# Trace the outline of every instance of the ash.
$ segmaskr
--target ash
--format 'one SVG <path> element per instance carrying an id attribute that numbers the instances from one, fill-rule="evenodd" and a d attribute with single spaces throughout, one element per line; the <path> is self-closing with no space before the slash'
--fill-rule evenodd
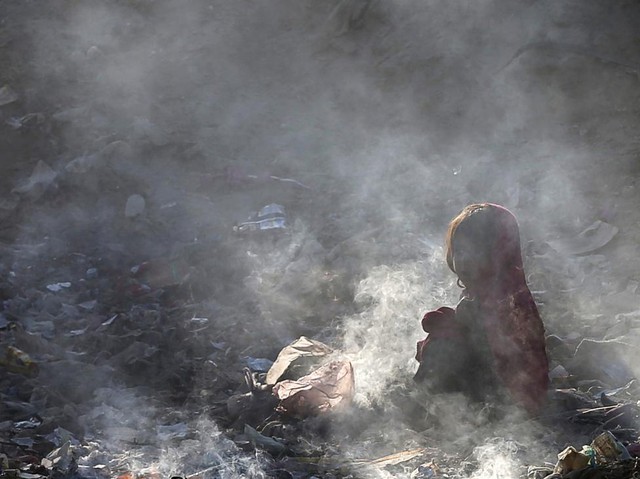
<path id="1" fill-rule="evenodd" d="M 640 331 L 638 169 L 639 6 L 633 2 L 494 0 L 477 1 L 279 0 L 269 2 L 139 0 L 18 2 L 0 0 L 0 462 L 3 478 L 77 477 L 133 479 L 241 477 L 410 477 L 545 477 L 566 445 L 587 446 L 604 431 L 611 431 L 632 456 L 638 443 L 638 342 Z M 422 396 L 413 386 L 415 343 L 423 337 L 419 320 L 426 310 L 456 303 L 459 291 L 442 255 L 447 221 L 470 202 L 502 203 L 519 217 L 528 282 L 545 322 L 552 377 L 549 405 L 538 419 L 452 395 Z M 229 398 L 248 393 L 244 367 L 258 380 L 283 348 L 302 335 L 339 350 L 355 369 L 355 398 L 347 410 L 311 418 L 284 418 L 262 399 L 238 416 L 229 414 Z M 622 464 L 610 474 L 626 474 Z"/>

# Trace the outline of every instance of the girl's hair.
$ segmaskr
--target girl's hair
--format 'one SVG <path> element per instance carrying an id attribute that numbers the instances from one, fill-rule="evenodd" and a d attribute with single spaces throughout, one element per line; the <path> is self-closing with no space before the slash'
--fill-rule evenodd
<path id="1" fill-rule="evenodd" d="M 479 204 L 472 204 L 467 206 L 450 222 L 445 240 L 446 254 L 446 261 L 450 269 L 455 273 L 453 262 L 453 257 L 454 253 L 453 248 L 453 239 L 457 231 L 461 224 L 475 213 L 486 208 L 490 205 L 487 203 L 481 203 Z"/>
<path id="2" fill-rule="evenodd" d="M 519 230 L 517 221 L 511 212 L 505 208 L 491 203 L 480 203 L 468 205 L 450 222 L 445 241 L 446 249 L 446 260 L 450 269 L 455 273 L 453 262 L 455 252 L 453 246 L 453 240 L 456 235 L 468 238 L 476 244 L 479 254 L 486 255 L 495 262 L 495 267 L 521 267 L 521 259 Z"/>

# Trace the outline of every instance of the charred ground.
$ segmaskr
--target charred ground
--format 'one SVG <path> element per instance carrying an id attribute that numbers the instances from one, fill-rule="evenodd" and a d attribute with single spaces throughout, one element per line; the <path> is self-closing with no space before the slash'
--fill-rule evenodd
<path id="1" fill-rule="evenodd" d="M 447 428 L 421 435 L 407 426 L 389 392 L 410 375 L 419 315 L 426 308 L 454 301 L 457 293 L 442 258 L 441 243 L 448 220 L 470 201 L 494 201 L 510 207 L 520 219 L 530 283 L 549 333 L 599 339 L 618 335 L 637 345 L 636 315 L 638 305 L 640 214 L 638 207 L 640 8 L 636 2 L 605 3 L 580 1 L 384 2 L 374 0 L 246 2 L 105 1 L 0 2 L 0 87 L 7 87 L 0 96 L 0 292 L 3 302 L 3 341 L 28 353 L 41 368 L 37 379 L 7 371 L 2 382 L 7 441 L 34 435 L 14 427 L 13 421 L 40 416 L 35 442 L 7 445 L 7 455 L 46 455 L 62 438 L 40 439 L 62 426 L 84 442 L 97 441 L 94 453 L 120 458 L 123 469 L 140 468 L 163 456 L 162 472 L 188 473 L 207 463 L 200 451 L 217 449 L 228 473 L 257 474 L 267 458 L 252 462 L 227 443 L 220 431 L 232 426 L 225 409 L 226 399 L 241 386 L 246 357 L 273 358 L 286 343 L 304 333 L 353 353 L 362 416 L 337 427 L 329 445 L 309 447 L 315 455 L 338 451 L 346 457 L 373 457 L 414 446 L 431 446 L 445 456 L 460 447 L 453 471 L 465 456 L 474 458 L 466 473 L 492 475 L 477 465 L 484 449 L 470 457 L 473 445 L 493 446 L 494 457 L 514 457 L 507 436 L 521 436 L 528 461 L 549 459 L 563 443 L 589 440 L 583 428 L 551 432 L 525 424 L 517 433 L 463 415 Z M 286 234 L 237 236 L 232 227 L 269 202 L 285 205 L 291 226 Z M 576 256 L 548 247 L 553 240 L 572 237 L 599 220 L 620 230 L 603 248 Z M 124 215 L 131 194 L 145 198 L 145 211 L 133 218 Z M 147 456 L 121 458 L 139 442 L 158 446 Z M 158 428 L 183 422 L 198 425 L 184 433 Z M 312 432 L 294 431 L 301 442 L 327 428 L 311 426 Z M 136 276 L 130 269 L 146 262 L 151 270 Z M 199 444 L 169 445 L 178 436 Z M 46 287 L 67 282 L 57 293 Z M 634 348 L 626 362 L 633 366 Z"/>

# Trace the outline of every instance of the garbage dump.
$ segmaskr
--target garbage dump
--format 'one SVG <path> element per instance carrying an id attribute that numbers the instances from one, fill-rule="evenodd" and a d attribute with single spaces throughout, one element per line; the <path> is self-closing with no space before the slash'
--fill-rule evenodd
<path id="1" fill-rule="evenodd" d="M 638 143 L 639 5 L 633 2 L 487 0 L 483 2 L 345 0 L 250 2 L 144 0 L 0 2 L 0 479 L 431 478 L 619 479 L 640 477 L 640 231 Z M 500 205 L 518 221 L 460 235 L 447 235 L 451 220 L 467 205 Z M 430 390 L 438 376 L 457 386 Z M 509 275 L 486 258 L 505 260 Z"/>

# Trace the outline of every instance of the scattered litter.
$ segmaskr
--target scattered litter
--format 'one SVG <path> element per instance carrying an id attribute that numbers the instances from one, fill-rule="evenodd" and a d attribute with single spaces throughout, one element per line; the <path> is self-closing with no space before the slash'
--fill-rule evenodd
<path id="1" fill-rule="evenodd" d="M 600 341 L 589 339 L 583 339 L 577 347 L 574 356 L 566 365 L 567 370 L 573 375 L 580 377 L 587 377 L 601 381 L 613 388 L 623 386 L 636 376 L 623 359 L 639 353 L 638 349 L 633 345 L 617 340 Z"/>
<path id="2" fill-rule="evenodd" d="M 246 364 L 252 371 L 261 372 L 267 372 L 273 366 L 274 362 L 270 360 L 265 358 L 261 358 L 245 357 L 244 359 Z"/>
<path id="3" fill-rule="evenodd" d="M 45 436 L 45 439 L 53 444 L 58 448 L 67 442 L 74 446 L 80 445 L 80 442 L 75 438 L 71 432 L 61 427 L 56 427 L 54 431 L 49 434 Z"/>
<path id="4" fill-rule="evenodd" d="M 261 434 L 253 428 L 247 424 L 246 424 L 244 428 L 244 433 L 247 437 L 255 446 L 260 448 L 272 454 L 276 455 L 284 453 L 287 449 L 285 445 L 278 441 L 270 437 L 265 436 Z"/>
<path id="5" fill-rule="evenodd" d="M 101 323 L 101 326 L 110 326 L 115 320 L 118 316 L 118 314 L 116 314 L 112 316 L 107 320 Z"/>
<path id="6" fill-rule="evenodd" d="M 71 287 L 71 283 L 69 282 L 60 282 L 56 283 L 50 284 L 46 286 L 46 289 L 52 292 L 58 292 Z"/>
<path id="7" fill-rule="evenodd" d="M 90 268 L 86 270 L 85 277 L 88 279 L 94 279 L 98 277 L 98 272 L 97 268 Z"/>
<path id="8" fill-rule="evenodd" d="M 189 432 L 189 426 L 185 423 L 178 423 L 171 425 L 161 425 L 157 427 L 157 431 L 158 437 L 161 441 L 165 441 L 177 439 L 183 439 L 187 436 Z"/>
<path id="9" fill-rule="evenodd" d="M 563 475 L 573 471 L 585 468 L 593 459 L 592 455 L 586 453 L 581 451 L 577 451 L 573 446 L 569 446 L 558 454 L 558 461 L 554 469 L 553 473 Z"/>
<path id="10" fill-rule="evenodd" d="M 437 476 L 437 466 L 432 462 L 428 462 L 430 463 L 422 464 L 411 473 L 410 478 L 413 479 L 431 479 Z"/>
<path id="11" fill-rule="evenodd" d="M 34 416 L 27 420 L 14 423 L 14 428 L 19 430 L 32 429 L 38 428 L 43 422 L 41 418 L 37 416 Z"/>
<path id="12" fill-rule="evenodd" d="M 350 405 L 355 394 L 355 388 L 353 368 L 349 361 L 332 361 L 308 375 L 296 380 L 285 380 L 277 383 L 273 389 L 273 394 L 277 396 L 280 401 L 277 410 L 284 414 L 300 418 L 314 416 L 332 411 L 342 410 Z"/>
<path id="13" fill-rule="evenodd" d="M 268 416 L 272 414 L 273 410 L 277 403 L 277 399 L 272 394 L 271 387 L 267 385 L 257 383 L 252 373 L 248 368 L 244 368 L 243 373 L 245 386 L 249 391 L 245 393 L 232 395 L 227 399 L 226 406 L 228 414 L 232 419 L 243 418 L 245 423 L 253 423 L 257 424 L 261 422 Z"/>
<path id="14" fill-rule="evenodd" d="M 141 263 L 135 266 L 130 269 L 131 275 L 143 286 L 147 286 L 151 289 L 156 289 L 183 284 L 188 280 L 192 271 L 192 267 L 186 259 L 178 257 L 173 258 L 158 258 Z"/>
<path id="15" fill-rule="evenodd" d="M 0 199 L 0 219 L 9 216 L 13 212 L 14 212 L 17 207 L 19 203 L 18 197 L 13 197 L 6 198 Z"/>
<path id="16" fill-rule="evenodd" d="M 144 197 L 138 194 L 130 195 L 127 200 L 125 208 L 125 217 L 132 218 L 140 215 L 144 212 L 146 204 Z"/>
<path id="17" fill-rule="evenodd" d="M 273 203 L 265 206 L 257 212 L 251 215 L 247 221 L 234 226 L 234 231 L 241 233 L 260 231 L 283 230 L 288 228 L 287 219 L 284 207 L 278 204 Z"/>
<path id="18" fill-rule="evenodd" d="M 64 475 L 73 473 L 76 465 L 75 460 L 73 456 L 72 447 L 70 442 L 65 442 L 62 446 L 50 452 L 41 462 L 42 466 L 51 471 L 64 474 Z"/>
<path id="19" fill-rule="evenodd" d="M 87 311 L 91 311 L 94 309 L 97 304 L 97 300 L 90 300 L 78 304 L 78 307 L 83 309 Z"/>
<path id="20" fill-rule="evenodd" d="M 11 117 L 4 122 L 15 130 L 37 126 L 45 123 L 45 117 L 43 113 L 30 113 L 20 117 Z"/>
<path id="21" fill-rule="evenodd" d="M 86 173 L 96 166 L 98 162 L 99 158 L 97 154 L 86 155 L 86 154 L 69 161 L 65 166 L 65 170 L 70 173 L 75 174 L 82 174 Z"/>
<path id="22" fill-rule="evenodd" d="M 36 165 L 29 179 L 21 185 L 16 187 L 12 191 L 12 193 L 29 194 L 36 188 L 44 188 L 51 184 L 58 174 L 48 165 L 44 161 L 40 160 Z"/>
<path id="23" fill-rule="evenodd" d="M 40 371 L 37 363 L 33 361 L 29 355 L 23 351 L 13 346 L 7 346 L 4 357 L 0 358 L 0 366 L 13 373 L 20 374 L 30 377 L 36 377 Z"/>
<path id="24" fill-rule="evenodd" d="M 35 441 L 31 438 L 27 437 L 15 437 L 11 439 L 12 440 L 10 441 L 19 446 L 29 448 L 33 448 L 34 442 Z"/>
<path id="25" fill-rule="evenodd" d="M 16 101 L 20 97 L 7 85 L 3 85 L 5 86 L 0 87 L 0 106 L 6 105 Z"/>
<path id="26" fill-rule="evenodd" d="M 418 457 L 423 456 L 425 452 L 425 448 L 416 448 L 391 454 L 374 459 L 369 459 L 353 460 L 349 462 L 353 465 L 366 465 L 382 467 L 397 465 L 414 459 Z M 429 468 L 431 468 L 435 473 L 437 470 L 437 466 L 432 462 L 422 465 Z"/>
<path id="27" fill-rule="evenodd" d="M 267 373 L 266 382 L 269 385 L 275 385 L 278 381 L 293 364 L 301 358 L 310 357 L 324 357 L 333 352 L 333 349 L 321 342 L 302 336 L 281 350 L 272 366 Z"/>
<path id="28" fill-rule="evenodd" d="M 221 177 L 231 184 L 250 183 L 261 182 L 267 180 L 271 180 L 291 184 L 306 189 L 310 189 L 310 187 L 297 180 L 290 178 L 285 178 L 273 175 L 267 173 L 258 175 L 245 173 L 244 169 L 233 166 L 226 166 L 222 174 L 216 174 L 215 177 Z"/>
<path id="29" fill-rule="evenodd" d="M 94 45 L 93 45 L 87 49 L 85 54 L 86 54 L 87 59 L 92 60 L 100 57 L 104 55 L 103 54 L 102 50 L 98 47 Z"/>
<path id="30" fill-rule="evenodd" d="M 189 320 L 193 323 L 195 323 L 199 325 L 204 325 L 208 323 L 209 321 L 209 319 L 208 318 L 198 317 L 193 317 Z"/>
<path id="31" fill-rule="evenodd" d="M 269 178 L 273 180 L 282 182 L 286 183 L 290 183 L 305 189 L 310 189 L 310 187 L 294 179 L 288 178 L 284 178 L 276 176 L 270 175 Z"/>
<path id="32" fill-rule="evenodd" d="M 86 328 L 74 330 L 72 330 L 68 333 L 65 335 L 68 337 L 73 337 L 80 336 L 84 334 L 88 331 L 88 327 L 86 327 Z"/>
<path id="33" fill-rule="evenodd" d="M 560 381 L 565 380 L 569 378 L 569 374 L 565 368 L 561 365 L 558 365 L 549 372 L 549 378 L 553 381 Z"/>
<path id="34" fill-rule="evenodd" d="M 577 235 L 571 238 L 553 240 L 548 242 L 551 247 L 560 253 L 571 255 L 580 255 L 592 252 L 601 248 L 607 244 L 615 237 L 619 230 L 617 227 L 599 220 L 597 220 L 583 231 Z"/>
<path id="35" fill-rule="evenodd" d="M 603 463 L 621 461 L 632 459 L 626 448 L 617 439 L 610 431 L 605 431 L 594 439 L 591 444 L 591 446 L 595 453 L 596 459 L 599 463 Z"/>

